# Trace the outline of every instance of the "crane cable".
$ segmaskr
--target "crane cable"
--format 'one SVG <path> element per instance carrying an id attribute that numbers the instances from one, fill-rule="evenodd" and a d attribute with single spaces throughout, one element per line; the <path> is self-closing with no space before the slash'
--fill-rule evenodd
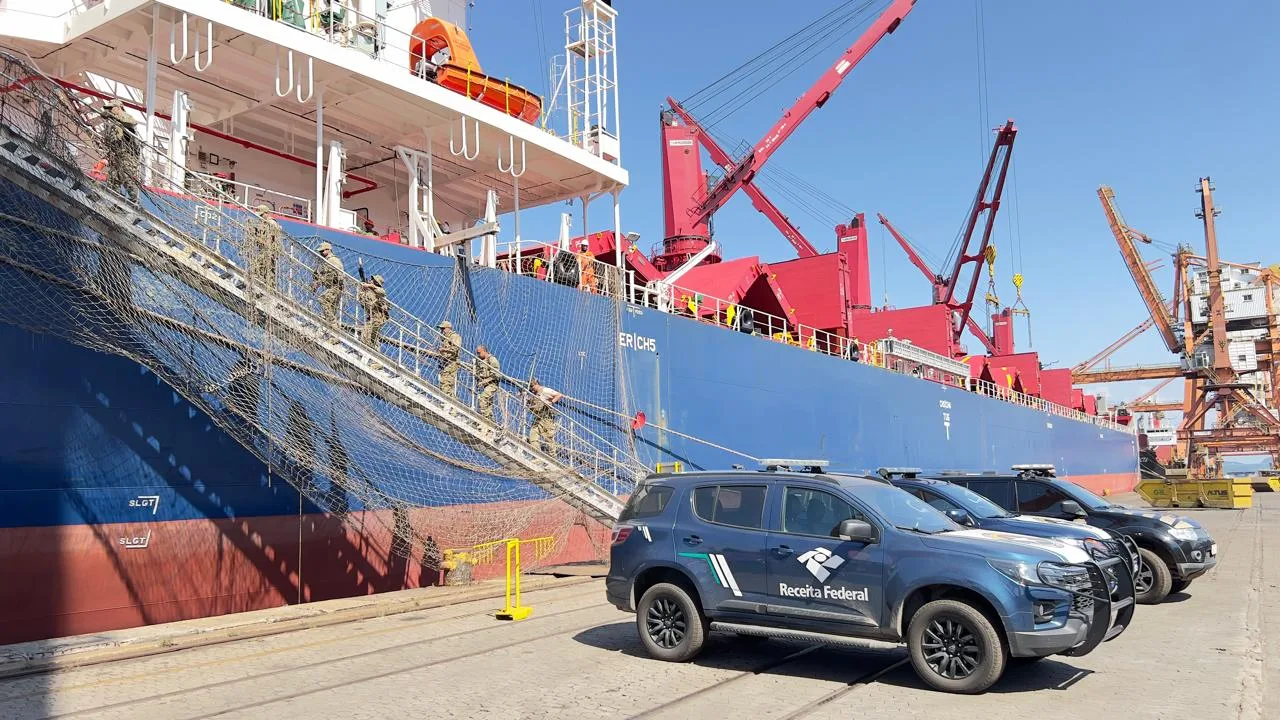
<path id="1" fill-rule="evenodd" d="M 725 92 L 729 88 L 764 68 L 774 65 L 772 55 L 781 55 L 783 50 L 798 38 L 853 4 L 857 0 L 847 0 L 840 5 L 835 7 L 758 54 L 750 58 L 686 97 L 681 103 L 689 108 L 698 107 Z"/>
<path id="2" fill-rule="evenodd" d="M 766 80 L 752 83 L 748 89 L 737 96 L 726 101 L 709 113 L 711 126 L 715 126 L 752 104 L 757 98 L 800 70 L 805 68 L 807 62 L 836 46 L 844 43 L 850 35 L 863 29 L 874 20 L 876 14 L 866 14 L 866 9 L 870 7 L 875 0 L 867 0 L 855 13 L 845 20 L 831 26 L 811 40 L 809 44 L 801 50 L 799 59 L 790 63 L 790 67 L 785 72 L 777 73 L 770 70 Z M 746 97 L 747 92 L 752 93 Z"/>
<path id="3" fill-rule="evenodd" d="M 682 104 L 691 111 L 705 107 L 714 101 L 721 100 L 709 112 L 702 112 L 705 125 L 713 125 L 735 114 L 761 94 L 773 87 L 802 67 L 822 50 L 839 41 L 858 20 L 866 15 L 866 10 L 880 0 L 847 0 L 841 4 L 686 98 Z M 778 72 L 778 67 L 790 67 L 784 72 Z"/>

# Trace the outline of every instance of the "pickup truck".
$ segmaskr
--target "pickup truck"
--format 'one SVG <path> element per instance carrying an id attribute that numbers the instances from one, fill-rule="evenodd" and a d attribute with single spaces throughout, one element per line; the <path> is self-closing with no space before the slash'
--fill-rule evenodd
<path id="1" fill-rule="evenodd" d="M 1137 546 L 1140 563 L 1135 578 L 1137 603 L 1158 604 L 1170 594 L 1186 590 L 1192 582 L 1215 566 L 1218 560 L 1218 546 L 1208 532 L 1195 520 L 1163 510 L 1129 508 L 1107 501 L 1079 485 L 1056 477 L 1053 465 L 1029 464 L 1014 466 L 1009 474 L 941 473 L 938 477 L 982 495 L 1003 508 L 1023 514 L 1079 522 L 1129 537 Z"/>
<path id="2" fill-rule="evenodd" d="M 653 658 L 683 663 L 697 657 L 710 631 L 838 645 L 870 639 L 906 644 L 914 670 L 930 687 L 956 693 L 981 693 L 998 680 L 1012 659 L 1029 660 L 1055 654 L 1082 656 L 1124 631 L 1134 610 L 1132 577 L 1125 561 L 1117 557 L 1097 558 L 1078 546 L 1054 540 L 962 527 L 918 498 L 877 477 L 827 473 L 818 461 L 770 461 L 763 471 L 733 470 L 651 475 L 634 492 L 614 527 L 606 598 L 619 609 L 635 613 L 639 639 Z"/>

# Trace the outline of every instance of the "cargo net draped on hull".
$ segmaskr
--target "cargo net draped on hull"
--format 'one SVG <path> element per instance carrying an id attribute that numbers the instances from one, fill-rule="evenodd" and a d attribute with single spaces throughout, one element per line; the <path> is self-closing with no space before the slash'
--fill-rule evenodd
<path id="1" fill-rule="evenodd" d="M 111 173 L 100 131 L 104 118 L 97 103 L 66 91 L 27 62 L 0 51 L 0 317 L 12 324 L 136 361 L 160 376 L 322 510 L 343 516 L 356 525 L 376 521 L 390 528 L 394 552 L 432 562 L 437 548 L 462 547 L 506 537 L 552 536 L 563 541 L 577 523 L 591 531 L 611 522 L 644 470 L 620 412 L 591 414 L 563 401 L 555 406 L 556 446 L 530 445 L 527 378 L 502 377 L 490 419 L 477 412 L 472 344 L 463 349 L 455 394 L 440 388 L 437 319 L 416 317 L 394 303 L 377 339 L 364 334 L 369 321 L 357 296 L 360 280 L 343 276 L 339 323 L 329 322 L 313 282 L 316 239 L 280 234 L 281 248 L 272 270 L 254 251 L 255 217 L 212 188 L 179 187 L 162 168 L 153 173 L 136 204 L 111 186 L 128 163 Z M 554 373 L 543 382 L 569 395 L 597 383 L 595 397 L 625 397 L 617 388 L 617 307 L 610 317 L 561 318 L 565 358 L 541 358 L 541 370 L 526 357 L 523 370 Z M 460 288 L 477 282 L 477 270 L 420 267 L 417 291 L 436 296 L 422 299 L 422 308 L 452 314 L 466 336 L 487 318 L 503 318 L 505 308 L 482 307 Z M 528 282 L 497 271 L 482 271 L 490 289 L 483 299 L 492 306 L 512 291 L 503 283 Z M 599 358 L 592 368 L 579 367 L 588 341 Z M 514 328 L 481 328 L 496 341 Z M 368 272 L 396 273 L 388 260 Z M 518 359 L 503 358 L 505 372 Z M 547 316 L 528 319 L 546 325 Z"/>

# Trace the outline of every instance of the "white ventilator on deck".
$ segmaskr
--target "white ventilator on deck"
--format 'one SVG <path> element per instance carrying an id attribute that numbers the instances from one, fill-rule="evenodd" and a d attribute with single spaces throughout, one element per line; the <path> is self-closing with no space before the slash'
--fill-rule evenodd
<path id="1" fill-rule="evenodd" d="M 580 514 L 610 525 L 644 470 L 622 429 L 611 430 L 558 410 L 559 452 L 553 455 L 524 441 L 530 420 L 519 385 L 505 381 L 496 398 L 496 420 L 483 419 L 474 409 L 470 354 L 464 351 L 457 395 L 442 392 L 431 352 L 442 341 L 432 320 L 424 321 L 393 305 L 379 342 L 367 344 L 358 336 L 366 321 L 356 298 L 357 278 L 345 276 L 338 328 L 327 323 L 312 287 L 312 271 L 319 259 L 302 240 L 285 235 L 273 287 L 249 272 L 251 213 L 227 201 L 205 203 L 170 185 L 147 191 L 139 208 L 84 172 L 104 156 L 92 128 L 80 116 L 86 108 L 51 82 L 30 82 L 0 103 L 0 206 L 23 212 L 0 215 L 0 309 L 8 321 L 94 349 L 128 357 L 150 369 L 266 463 L 272 477 L 284 477 L 323 510 L 343 516 L 355 500 L 368 511 L 351 522 L 387 521 L 405 553 L 422 550 L 428 534 L 444 547 L 536 531 L 564 531 Z M 37 74 L 25 63 L 0 53 L 0 85 Z M 548 527 L 546 518 L 554 507 L 571 508 L 562 527 Z M 500 281 L 531 282 L 499 271 L 479 269 Z M 616 326 L 602 327 L 600 335 L 616 335 Z"/>

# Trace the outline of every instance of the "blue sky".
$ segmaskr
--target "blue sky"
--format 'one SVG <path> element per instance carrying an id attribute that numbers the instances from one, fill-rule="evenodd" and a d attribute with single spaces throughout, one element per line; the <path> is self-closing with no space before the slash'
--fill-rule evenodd
<path id="1" fill-rule="evenodd" d="M 1275 227 L 1280 226 L 1280 143 L 1277 139 L 1280 4 L 1227 0 L 1209 6 L 1189 0 L 1159 2 L 981 0 L 986 42 L 986 118 L 979 111 L 975 1 L 920 0 L 907 20 L 857 67 L 826 106 L 809 118 L 772 160 L 870 218 L 873 295 L 901 308 L 928 302 L 928 286 L 873 217 L 881 211 L 930 255 L 944 257 L 962 221 L 986 158 L 985 131 L 1012 117 L 1020 130 L 1015 148 L 1016 184 L 1010 187 L 996 229 L 999 293 L 1009 303 L 1014 295 L 1010 281 L 1020 250 L 1034 346 L 1046 364 L 1069 366 L 1093 354 L 1144 318 L 1144 309 L 1115 247 L 1095 194 L 1099 183 L 1111 184 L 1128 222 L 1163 242 L 1203 244 L 1194 189 L 1199 176 L 1212 175 L 1218 189 L 1219 240 L 1226 259 L 1280 263 Z M 836 0 L 781 3 L 759 0 L 615 0 L 619 16 L 623 160 L 632 184 L 623 196 L 623 227 L 642 233 L 644 248 L 662 236 L 658 112 L 667 94 L 682 99 L 840 3 Z M 563 44 L 563 15 L 572 0 L 476 0 L 470 35 L 487 71 L 543 91 L 547 55 Z M 796 71 L 720 126 L 725 133 L 754 142 L 848 43 L 852 35 L 808 63 L 780 62 L 778 72 Z M 792 258 L 790 245 L 740 195 L 717 214 L 716 233 L 728 256 L 759 254 L 766 260 Z M 831 227 L 780 198 L 776 200 L 813 242 L 826 249 L 834 245 Z M 1169 361 L 1153 331 L 1114 356 L 1115 364 Z M 1134 395 L 1141 387 L 1111 386 L 1115 400 Z M 1172 287 L 1167 269 L 1156 275 L 1163 287 Z M 1171 385 L 1160 396 L 1172 400 L 1181 393 Z M 1026 348 L 1026 327 L 1018 325 L 1020 348 Z M 545 42 L 537 40 L 535 17 L 544 27 Z M 605 220 L 603 205 L 591 217 Z"/>

